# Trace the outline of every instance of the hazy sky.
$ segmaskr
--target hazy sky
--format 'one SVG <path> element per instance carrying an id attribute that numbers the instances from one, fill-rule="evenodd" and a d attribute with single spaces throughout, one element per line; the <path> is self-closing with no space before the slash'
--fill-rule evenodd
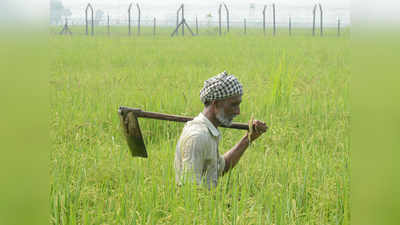
<path id="1" fill-rule="evenodd" d="M 211 13 L 213 17 L 212 21 L 216 21 L 218 16 L 218 7 L 221 2 L 225 2 L 229 8 L 232 21 L 242 21 L 245 17 L 250 21 L 255 21 L 262 20 L 262 11 L 265 4 L 269 6 L 275 2 L 277 9 L 277 22 L 286 23 L 290 15 L 295 23 L 308 23 L 312 17 L 312 9 L 315 3 L 321 3 L 324 9 L 324 22 L 334 24 L 339 16 L 345 25 L 350 22 L 350 0 L 322 0 L 318 1 L 308 0 L 278 0 L 274 1 L 264 0 L 251 0 L 247 1 L 241 0 L 227 0 L 223 1 L 207 0 L 146 0 L 133 1 L 127 0 L 62 0 L 65 7 L 70 8 L 73 14 L 72 17 L 79 21 L 79 18 L 84 18 L 84 10 L 88 2 L 92 4 L 95 10 L 100 9 L 110 16 L 113 20 L 127 20 L 127 8 L 130 3 L 139 3 L 142 13 L 142 19 L 151 21 L 154 16 L 159 20 L 169 20 L 174 21 L 176 11 L 180 4 L 185 3 L 185 18 L 192 21 L 196 16 L 201 20 L 205 21 L 207 14 Z M 250 10 L 251 2 L 255 5 L 255 10 Z"/>

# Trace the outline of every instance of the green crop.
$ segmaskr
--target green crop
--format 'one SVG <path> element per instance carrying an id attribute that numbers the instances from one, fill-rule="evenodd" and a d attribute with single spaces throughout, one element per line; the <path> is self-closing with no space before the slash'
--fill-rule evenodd
<path id="1" fill-rule="evenodd" d="M 51 53 L 50 100 L 51 108 L 50 126 L 52 147 L 50 159 L 50 224 L 222 224 L 350 224 L 350 180 L 349 135 L 350 131 L 349 84 L 350 79 L 349 58 L 349 40 L 344 37 L 279 36 L 275 37 L 256 35 L 177 37 L 171 38 L 167 35 L 158 37 L 96 36 L 50 36 Z M 140 108 L 144 110 L 173 114 L 195 116 L 203 109 L 198 95 L 204 80 L 225 70 L 235 75 L 242 82 L 244 89 L 240 113 L 235 122 L 247 122 L 253 113 L 254 118 L 266 122 L 269 127 L 268 132 L 254 142 L 231 173 L 221 178 L 216 189 L 210 191 L 190 184 L 182 187 L 176 187 L 173 164 L 176 144 L 183 127 L 183 123 L 138 119 L 150 158 L 146 159 L 131 157 L 120 126 L 117 109 L 121 105 Z M 246 132 L 221 128 L 223 136 L 220 146 L 220 153 L 227 152 Z"/>

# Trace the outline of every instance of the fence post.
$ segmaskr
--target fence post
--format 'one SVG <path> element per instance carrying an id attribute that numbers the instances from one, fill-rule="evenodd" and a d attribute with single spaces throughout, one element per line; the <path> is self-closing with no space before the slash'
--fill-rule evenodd
<path id="1" fill-rule="evenodd" d="M 230 29 L 229 18 L 229 11 L 225 3 L 223 3 L 226 11 L 227 21 L 227 32 L 228 34 Z"/>
<path id="2" fill-rule="evenodd" d="M 92 18 L 91 25 L 92 29 L 91 30 L 91 35 L 94 36 L 94 15 L 93 11 L 94 11 L 92 8 L 91 20 Z"/>
<path id="3" fill-rule="evenodd" d="M 109 37 L 110 35 L 110 17 L 108 13 L 107 18 L 107 31 Z"/>
<path id="4" fill-rule="evenodd" d="M 221 36 L 221 32 L 222 34 L 221 29 L 221 13 L 222 3 L 221 5 L 220 3 L 218 12 L 219 14 L 219 36 Z"/>
<path id="5" fill-rule="evenodd" d="M 339 37 L 341 35 L 340 30 L 340 24 L 341 26 L 340 21 L 341 23 L 339 16 L 337 19 L 338 24 L 337 25 L 337 36 Z"/>
<path id="6" fill-rule="evenodd" d="M 128 8 L 128 35 L 131 36 L 131 13 L 132 3 L 131 3 Z"/>
<path id="7" fill-rule="evenodd" d="M 317 6 L 315 3 L 313 10 L 313 23 L 312 32 L 312 36 L 315 36 L 315 22 L 316 12 Z"/>
<path id="8" fill-rule="evenodd" d="M 244 33 L 246 36 L 247 32 L 246 23 L 246 19 L 244 19 Z"/>
<path id="9" fill-rule="evenodd" d="M 264 5 L 264 8 L 262 13 L 263 15 L 263 29 L 264 37 L 266 34 L 266 24 L 265 15 L 266 7 L 268 6 Z"/>
<path id="10" fill-rule="evenodd" d="M 276 13 L 275 4 L 271 5 L 273 6 L 273 34 L 275 37 L 276 33 Z"/>
<path id="11" fill-rule="evenodd" d="M 184 4 L 182 4 L 181 13 L 182 21 L 185 21 L 184 14 Z M 185 24 L 182 24 L 182 36 L 184 36 L 184 26 L 183 25 Z"/>
<path id="12" fill-rule="evenodd" d="M 322 6 L 323 5 L 319 4 L 320 12 L 320 36 L 323 36 L 323 13 Z"/>
<path id="13" fill-rule="evenodd" d="M 140 36 L 141 21 L 141 11 L 138 3 L 136 3 L 136 5 L 138 12 L 138 31 L 137 35 Z"/>
<path id="14" fill-rule="evenodd" d="M 63 29 L 58 33 L 61 35 L 68 35 L 66 34 L 72 35 L 72 33 L 69 28 L 68 24 L 68 20 L 69 19 L 65 18 L 65 23 Z"/>
<path id="15" fill-rule="evenodd" d="M 86 35 L 90 35 L 88 33 L 88 11 L 90 8 L 91 14 L 91 35 L 94 36 L 94 12 L 93 8 L 90 3 L 89 3 L 86 8 L 85 13 L 86 30 Z"/>
<path id="16" fill-rule="evenodd" d="M 177 12 L 177 16 L 176 27 L 178 27 L 180 22 L 179 21 L 179 14 L 182 8 L 182 4 L 178 9 Z M 176 32 L 177 37 L 179 34 L 179 29 L 178 32 Z"/>
<path id="17" fill-rule="evenodd" d="M 292 34 L 292 23 L 290 15 L 289 17 L 289 36 L 293 35 Z"/>
<path id="18" fill-rule="evenodd" d="M 200 34 L 198 32 L 198 18 L 196 15 L 196 35 Z"/>
<path id="19" fill-rule="evenodd" d="M 178 27 L 179 23 L 179 14 L 181 7 L 182 6 L 180 6 L 177 11 L 177 18 L 176 23 L 176 27 Z M 177 32 L 176 34 L 178 37 L 179 33 L 179 32 Z"/>
<path id="20" fill-rule="evenodd" d="M 153 31 L 153 36 L 157 35 L 156 34 L 156 18 L 154 17 Z"/>
<path id="21" fill-rule="evenodd" d="M 85 28 L 86 32 L 87 37 L 88 35 L 88 20 L 87 9 L 86 7 L 85 14 L 85 26 L 86 30 Z"/>

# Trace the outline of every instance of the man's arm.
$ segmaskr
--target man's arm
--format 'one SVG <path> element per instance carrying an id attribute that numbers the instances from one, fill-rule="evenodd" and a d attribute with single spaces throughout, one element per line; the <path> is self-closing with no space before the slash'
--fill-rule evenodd
<path id="1" fill-rule="evenodd" d="M 249 145 L 249 139 L 248 137 L 249 133 L 246 133 L 246 135 L 242 137 L 240 141 L 230 150 L 224 154 L 225 164 L 223 174 L 225 173 L 235 166 L 239 161 L 241 157 L 248 147 Z M 251 141 L 255 140 L 264 133 L 265 133 L 268 127 L 267 127 L 265 123 L 261 122 L 262 121 L 255 120 L 253 123 L 254 131 L 251 135 Z"/>

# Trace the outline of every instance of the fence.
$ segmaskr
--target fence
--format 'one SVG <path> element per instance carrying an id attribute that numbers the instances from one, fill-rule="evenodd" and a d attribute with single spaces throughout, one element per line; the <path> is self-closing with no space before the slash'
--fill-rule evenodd
<path id="1" fill-rule="evenodd" d="M 337 17 L 337 23 L 328 25 L 324 24 L 324 12 L 321 4 L 315 4 L 312 10 L 312 19 L 311 23 L 296 23 L 292 16 L 288 16 L 288 23 L 277 23 L 276 16 L 278 10 L 275 4 L 269 5 L 265 5 L 259 20 L 250 21 L 244 17 L 242 21 L 230 19 L 230 11 L 225 3 L 220 4 L 218 10 L 218 22 L 204 21 L 199 21 L 197 16 L 190 22 L 185 19 L 185 4 L 180 5 L 176 13 L 176 23 L 172 25 L 167 21 L 159 20 L 155 17 L 151 20 L 143 20 L 141 17 L 141 9 L 139 4 L 130 4 L 127 9 L 128 21 L 112 20 L 108 14 L 106 19 L 98 20 L 94 20 L 94 7 L 89 3 L 84 10 L 85 16 L 84 22 L 85 28 L 85 35 L 125 35 L 132 36 L 133 32 L 136 36 L 145 35 L 165 35 L 176 36 L 180 35 L 184 36 L 188 34 L 192 36 L 203 35 L 217 35 L 221 36 L 231 33 L 246 35 L 251 34 L 261 34 L 265 36 L 269 35 L 268 31 L 271 29 L 271 36 L 277 36 L 279 26 L 279 33 L 291 35 L 302 34 L 316 36 L 316 29 L 319 28 L 319 36 L 326 36 L 325 28 L 329 27 L 331 35 L 342 36 L 343 30 L 343 26 L 339 17 Z M 66 19 L 61 31 L 52 31 L 62 35 L 82 35 L 81 28 L 81 19 L 76 20 Z M 223 14 L 227 20 L 222 20 Z M 137 26 L 132 28 L 135 21 Z M 137 16 L 135 20 L 133 17 L 133 14 Z M 189 32 L 185 33 L 185 27 Z M 268 19 L 268 15 L 273 17 Z M 268 14 L 267 9 L 271 10 Z M 297 29 L 292 28 L 297 27 Z"/>

